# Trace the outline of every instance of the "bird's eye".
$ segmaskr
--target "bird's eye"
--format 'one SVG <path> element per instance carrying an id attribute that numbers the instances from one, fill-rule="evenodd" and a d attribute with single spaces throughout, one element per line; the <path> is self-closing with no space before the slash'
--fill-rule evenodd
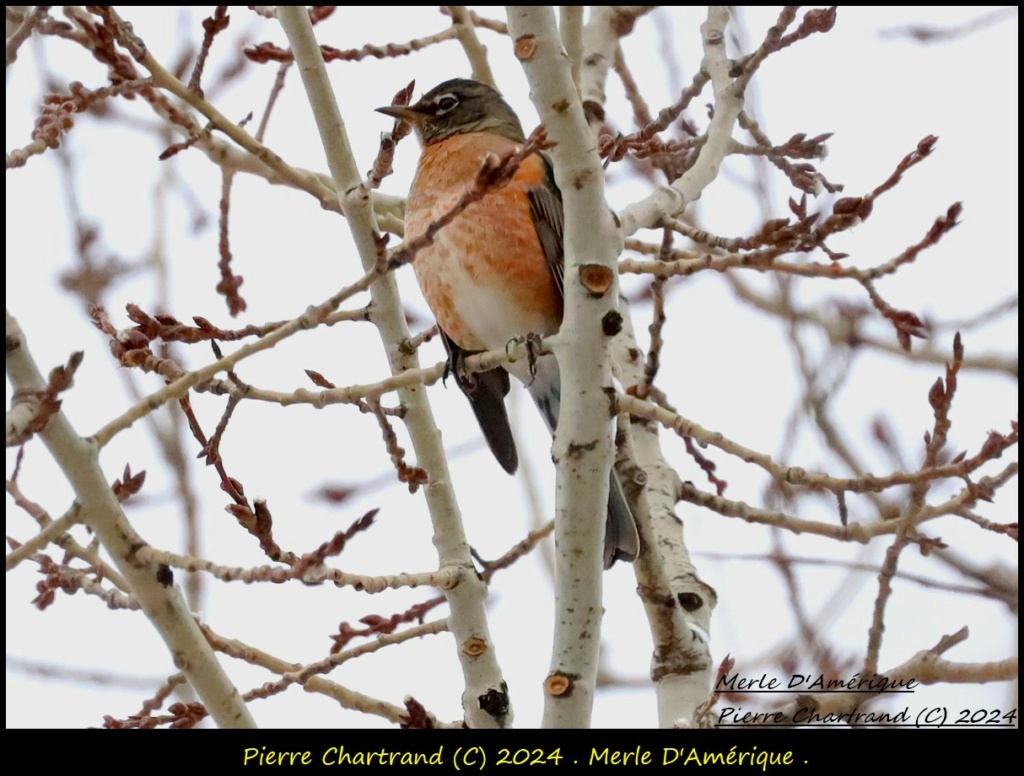
<path id="1" fill-rule="evenodd" d="M 458 98 L 451 94 L 444 94 L 435 99 L 435 105 L 436 107 L 435 114 L 439 116 L 448 113 L 457 107 L 459 103 Z"/>

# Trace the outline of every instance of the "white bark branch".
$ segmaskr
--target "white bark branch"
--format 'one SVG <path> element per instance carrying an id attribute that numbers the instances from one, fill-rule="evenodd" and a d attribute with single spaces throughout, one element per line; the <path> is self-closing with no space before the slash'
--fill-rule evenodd
<path id="1" fill-rule="evenodd" d="M 531 96 L 551 139 L 557 143 L 551 155 L 557 184 L 562 192 L 565 218 L 564 319 L 554 347 L 561 371 L 561 410 L 552 453 L 557 465 L 556 522 L 556 629 L 543 718 L 544 727 L 589 727 L 597 674 L 602 604 L 602 540 L 608 505 L 608 474 L 612 461 L 612 385 L 608 335 L 604 323 L 617 319 L 617 258 L 621 245 L 605 202 L 602 167 L 571 74 L 569 59 L 562 49 L 551 7 L 509 6 L 507 10 L 510 34 L 531 86 Z"/>
<path id="2" fill-rule="evenodd" d="M 445 6 L 452 20 L 457 37 L 464 50 L 471 66 L 473 79 L 487 84 L 493 87 L 496 83 L 487 59 L 487 48 L 479 41 L 471 14 L 465 6 Z"/>
<path id="3" fill-rule="evenodd" d="M 661 451 L 657 425 L 636 418 L 628 425 L 629 459 L 618 471 L 628 476 L 630 468 L 640 474 L 640 483 L 632 489 L 631 501 L 641 538 L 641 553 L 634 567 L 655 645 L 651 671 L 657 694 L 659 726 L 672 727 L 682 720 L 689 720 L 698 706 L 707 700 L 712 680 L 712 662 L 709 640 L 711 614 L 717 599 L 714 590 L 701 581 L 684 542 L 680 522 L 674 511 L 679 489 L 679 476 L 667 463 Z M 619 44 L 619 30 L 629 30 L 616 21 L 619 11 L 605 7 L 595 7 L 584 33 L 583 71 L 581 89 L 584 100 L 603 104 L 605 83 Z M 613 359 L 624 387 L 638 385 L 644 382 L 644 360 L 634 335 L 628 307 L 623 305 L 624 328 L 613 344 Z M 717 162 L 713 167 L 708 182 L 717 174 Z M 722 14 L 712 11 L 717 19 Z"/>
<path id="4" fill-rule="evenodd" d="M 145 613 L 168 646 L 176 666 L 185 674 L 217 724 L 222 727 L 255 727 L 255 723 L 241 697 L 224 672 L 190 612 L 178 586 L 161 584 L 158 564 L 146 563 L 137 552 L 147 545 L 128 521 L 99 464 L 99 447 L 94 440 L 86 440 L 77 434 L 62 411 L 57 410 L 39 435 L 72 485 L 79 508 L 77 519 L 90 527 L 113 558 Z M 29 351 L 23 333 L 9 311 L 6 315 L 6 364 L 8 380 L 15 392 L 42 392 L 47 384 Z"/>
<path id="5" fill-rule="evenodd" d="M 570 60 L 572 80 L 578 91 L 580 90 L 580 81 L 583 50 L 583 6 L 560 6 L 559 32 L 563 46 Z"/>
<path id="6" fill-rule="evenodd" d="M 732 145 L 732 130 L 743 107 L 743 93 L 730 74 L 733 64 L 726 55 L 726 27 L 730 17 L 727 7 L 712 6 L 701 29 L 704 48 L 703 70 L 709 74 L 714 92 L 714 114 L 706 134 L 707 140 L 693 166 L 669 186 L 661 187 L 646 198 L 624 208 L 619 215 L 623 236 L 628 237 L 641 228 L 657 227 L 665 217 L 674 217 L 699 198 L 706 187 L 717 177 L 720 166 Z"/>
<path id="7" fill-rule="evenodd" d="M 615 52 L 619 44 L 619 36 L 615 34 L 613 22 L 616 12 L 611 6 L 592 6 L 590 18 L 583 31 L 582 67 L 580 73 L 580 93 L 583 103 L 592 103 L 603 107 L 605 103 L 605 84 L 615 58 Z"/>
<path id="8" fill-rule="evenodd" d="M 680 482 L 679 477 L 665 459 L 660 446 L 659 425 L 629 413 L 629 438 L 633 458 L 645 476 L 643 498 L 632 500 L 641 538 L 641 553 L 634 567 L 651 630 L 654 647 L 651 668 L 657 699 L 659 727 L 673 727 L 681 720 L 689 720 L 698 706 L 707 700 L 713 678 L 713 667 L 709 636 L 711 614 L 717 602 L 716 592 L 701 580 L 684 541 L 682 522 L 675 512 Z M 625 387 L 641 384 L 644 377 L 644 358 L 629 355 L 639 351 L 633 334 L 630 317 L 626 316 L 627 326 L 615 342 L 615 362 L 621 371 L 620 378 Z M 635 397 L 620 396 L 620 407 Z"/>
<path id="9" fill-rule="evenodd" d="M 425 491 L 441 568 L 457 570 L 461 575 L 458 583 L 445 592 L 451 611 L 449 619 L 465 681 L 463 705 L 469 727 L 503 727 L 511 721 L 512 715 L 505 686 L 489 632 L 484 604 L 486 587 L 474 569 L 439 434 L 423 386 L 404 386 L 397 391 L 407 412 L 403 419 L 411 438 L 419 465 L 429 473 L 430 482 Z M 340 200 L 364 269 L 369 273 L 377 263 L 376 223 L 367 187 L 362 183 L 345 129 L 305 7 L 281 7 L 277 13 L 288 37 L 312 107 Z M 394 277 L 389 274 L 372 285 L 373 321 L 378 328 L 393 374 L 420 368 L 416 354 L 403 352 L 402 345 L 410 337 Z"/>
<path id="10" fill-rule="evenodd" d="M 50 543 L 55 541 L 78 522 L 77 509 L 72 509 L 69 513 L 50 523 L 30 539 L 6 555 L 5 562 L 5 570 L 9 571 L 17 566 L 21 561 L 39 551 Z"/>

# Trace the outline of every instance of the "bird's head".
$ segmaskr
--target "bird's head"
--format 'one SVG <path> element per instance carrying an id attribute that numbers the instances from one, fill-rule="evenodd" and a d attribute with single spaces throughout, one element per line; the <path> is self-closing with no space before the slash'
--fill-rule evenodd
<path id="1" fill-rule="evenodd" d="M 487 132 L 499 135 L 521 144 L 526 141 L 519 119 L 497 91 L 484 83 L 466 79 L 452 79 L 435 87 L 422 96 L 418 102 L 408 106 L 394 105 L 378 108 L 377 111 L 408 123 L 414 127 L 424 145 L 438 142 L 458 134 L 474 132 Z"/>

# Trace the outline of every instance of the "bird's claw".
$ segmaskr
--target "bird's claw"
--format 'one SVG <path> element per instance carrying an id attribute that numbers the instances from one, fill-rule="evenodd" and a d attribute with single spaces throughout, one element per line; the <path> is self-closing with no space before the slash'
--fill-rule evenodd
<path id="1" fill-rule="evenodd" d="M 530 381 L 527 386 L 531 385 L 537 374 L 537 361 L 542 352 L 542 338 L 538 333 L 531 332 L 524 335 L 515 337 L 508 341 L 505 348 L 507 356 L 513 361 L 513 351 L 521 344 L 526 348 L 528 367 L 529 369 Z"/>

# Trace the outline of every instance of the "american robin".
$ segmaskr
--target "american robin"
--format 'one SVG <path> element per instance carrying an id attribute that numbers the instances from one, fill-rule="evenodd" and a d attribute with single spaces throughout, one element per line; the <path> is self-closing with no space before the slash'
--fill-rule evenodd
<path id="1" fill-rule="evenodd" d="M 519 461 L 504 402 L 509 389 L 509 371 L 526 385 L 550 430 L 556 429 L 560 406 L 560 381 L 557 361 L 553 355 L 540 356 L 532 366 L 521 361 L 483 373 L 465 374 L 460 365 L 466 354 L 505 347 L 510 340 L 529 333 L 552 335 L 560 328 L 563 310 L 563 214 L 561 196 L 549 161 L 540 153 L 526 158 L 509 183 L 472 204 L 436 234 L 432 244 L 418 252 L 412 264 L 424 295 L 436 318 L 456 382 L 468 398 L 492 452 L 506 472 L 515 473 Z M 406 205 L 406 239 L 412 239 L 424 233 L 432 223 L 452 209 L 464 193 L 473 186 L 485 158 L 520 150 L 526 139 L 517 116 L 496 90 L 480 82 L 457 78 L 438 85 L 411 106 L 390 105 L 377 111 L 413 125 L 421 142 L 422 152 Z M 635 560 L 639 545 L 637 528 L 614 472 L 611 477 L 604 560 L 607 568 L 617 559 Z"/>

